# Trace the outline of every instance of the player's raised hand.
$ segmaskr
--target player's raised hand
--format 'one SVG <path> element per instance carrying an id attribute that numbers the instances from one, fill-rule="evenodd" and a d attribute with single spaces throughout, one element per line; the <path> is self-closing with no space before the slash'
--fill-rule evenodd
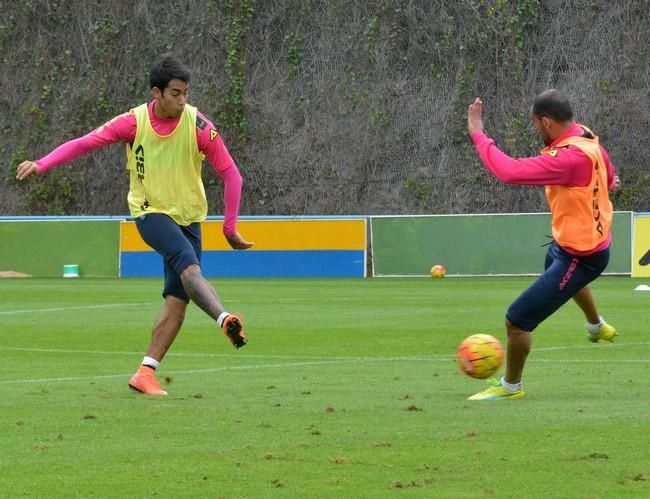
<path id="1" fill-rule="evenodd" d="M 468 130 L 470 134 L 476 131 L 483 131 L 482 112 L 482 102 L 480 98 L 476 98 L 473 103 L 469 106 L 468 111 Z"/>
<path id="2" fill-rule="evenodd" d="M 35 162 L 31 161 L 24 161 L 18 166 L 17 170 L 16 179 L 21 180 L 33 175 L 38 177 L 41 173 L 38 166 Z"/>
<path id="3" fill-rule="evenodd" d="M 234 232 L 233 234 L 225 236 L 228 242 L 233 249 L 238 250 L 243 250 L 251 248 L 255 244 L 252 242 L 246 242 L 238 232 Z"/>

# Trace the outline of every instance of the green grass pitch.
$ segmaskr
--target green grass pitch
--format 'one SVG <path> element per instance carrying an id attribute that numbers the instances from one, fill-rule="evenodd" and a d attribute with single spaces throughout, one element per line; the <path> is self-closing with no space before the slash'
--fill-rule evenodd
<path id="1" fill-rule="evenodd" d="M 228 309 L 244 313 L 249 345 L 236 352 L 212 322 L 192 304 L 180 335 L 158 372 L 169 397 L 151 398 L 131 392 L 126 384 L 142 358 L 160 304 L 160 280 L 29 279 L 0 281 L 0 497 L 198 497 L 253 498 L 554 497 L 650 497 L 649 394 L 650 345 L 648 319 L 650 293 L 633 291 L 640 280 L 608 276 L 592 285 L 601 313 L 621 332 L 615 344 L 591 344 L 585 340 L 584 318 L 572 302 L 537 328 L 524 380 L 527 397 L 519 401 L 470 402 L 465 399 L 486 385 L 461 374 L 452 358 L 457 344 L 467 335 L 482 331 L 504 340 L 503 316 L 506 308 L 533 278 L 309 280 L 212 280 Z"/>

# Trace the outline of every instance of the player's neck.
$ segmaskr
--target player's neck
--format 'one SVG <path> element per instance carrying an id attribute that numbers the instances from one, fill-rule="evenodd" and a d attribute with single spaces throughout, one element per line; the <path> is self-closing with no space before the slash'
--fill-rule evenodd
<path id="1" fill-rule="evenodd" d="M 174 119 L 179 117 L 166 112 L 163 107 L 164 106 L 161 106 L 157 100 L 154 100 L 153 106 L 152 107 L 152 111 L 154 115 L 158 118 L 165 119 Z"/>

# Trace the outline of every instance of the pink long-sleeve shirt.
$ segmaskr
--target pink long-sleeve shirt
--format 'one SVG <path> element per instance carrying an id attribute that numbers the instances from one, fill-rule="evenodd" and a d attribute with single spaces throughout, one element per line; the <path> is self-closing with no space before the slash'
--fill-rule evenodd
<path id="1" fill-rule="evenodd" d="M 518 159 L 510 157 L 499 149 L 493 140 L 481 131 L 474 131 L 470 136 L 483 163 L 503 183 L 525 185 L 561 185 L 569 187 L 584 187 L 590 184 L 593 166 L 590 159 L 584 152 L 574 145 L 557 149 L 557 154 L 553 155 L 547 154 Z M 605 149 L 600 146 L 607 171 L 608 179 L 608 187 L 611 191 L 615 185 L 615 170 Z M 559 143 L 567 137 L 583 135 L 584 131 L 582 127 L 574 122 L 568 130 L 552 142 L 551 146 Z M 580 255 L 593 253 L 607 248 L 611 242 L 611 232 L 605 242 L 588 252 L 582 252 L 569 248 L 563 248 L 573 254 Z"/>
<path id="2" fill-rule="evenodd" d="M 577 147 L 572 145 L 568 147 L 558 149 L 556 155 L 541 155 L 532 157 L 516 159 L 509 156 L 500 150 L 495 144 L 494 140 L 489 138 L 484 132 L 476 131 L 471 134 L 471 138 L 483 163 L 497 178 L 505 183 L 525 185 L 562 185 L 570 187 L 583 187 L 589 184 L 592 174 L 592 163 L 588 156 Z M 614 188 L 614 181 L 615 171 L 606 150 L 600 146 L 608 174 L 608 186 L 610 190 Z M 551 146 L 559 143 L 567 137 L 583 135 L 584 129 L 574 122 L 570 128 L 553 142 Z"/>
<path id="3" fill-rule="evenodd" d="M 241 194 L 242 178 L 235 163 L 212 122 L 199 112 L 197 112 L 197 124 L 195 128 L 198 148 L 206 157 L 213 169 L 220 177 L 224 183 L 224 220 L 223 231 L 225 235 L 232 235 L 236 230 Z M 45 172 L 55 167 L 69 162 L 92 151 L 118 142 L 131 143 L 135 140 L 137 125 L 134 113 L 127 112 L 116 117 L 86 135 L 69 141 L 61 145 L 45 156 L 35 161 L 41 173 Z M 167 119 L 156 116 L 153 111 L 155 101 L 151 101 L 148 108 L 150 121 L 155 132 L 160 135 L 168 135 L 173 132 L 181 117 Z"/>

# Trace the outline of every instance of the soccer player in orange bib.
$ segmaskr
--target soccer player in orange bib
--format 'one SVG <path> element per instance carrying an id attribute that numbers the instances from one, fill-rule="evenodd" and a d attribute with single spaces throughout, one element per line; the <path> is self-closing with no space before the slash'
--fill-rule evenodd
<path id="1" fill-rule="evenodd" d="M 17 169 L 17 179 L 41 175 L 50 169 L 73 160 L 96 149 L 118 142 L 126 143 L 127 167 L 130 173 L 129 210 L 144 241 L 163 257 L 165 282 L 163 292 L 164 304 L 153 326 L 150 344 L 139 368 L 128 383 L 133 390 L 155 396 L 166 395 L 154 373 L 181 329 L 187 306 L 191 300 L 213 319 L 236 348 L 244 346 L 247 342 L 241 317 L 227 312 L 214 289 L 203 276 L 201 270 L 201 223 L 207 215 L 207 202 L 201 176 L 202 161 L 205 157 L 223 181 L 225 206 L 223 232 L 232 249 L 244 250 L 253 246 L 236 231 L 243 178 L 212 122 L 188 103 L 191 71 L 175 57 L 165 54 L 150 69 L 150 85 L 154 99 L 114 118 L 88 134 L 63 144 L 39 160 L 22 162 Z"/>
<path id="2" fill-rule="evenodd" d="M 484 132 L 482 118 L 483 102 L 477 98 L 468 108 L 468 130 L 481 161 L 502 182 L 510 184 L 533 185 L 544 185 L 552 216 L 552 242 L 547 253 L 544 273 L 512 303 L 506 314 L 507 346 L 505 375 L 491 387 L 470 397 L 469 400 L 492 400 L 523 398 L 522 377 L 525 363 L 531 348 L 532 333 L 539 324 L 572 298 L 582 310 L 587 320 L 588 339 L 593 342 L 614 340 L 618 332 L 599 315 L 588 284 L 603 272 L 609 262 L 609 249 L 612 238 L 610 230 L 613 210 L 608 191 L 616 189 L 621 185 L 606 151 L 599 143 L 598 138 L 587 128 L 574 122 L 570 101 L 560 92 L 552 88 L 535 97 L 532 109 L 532 120 L 546 146 L 539 156 L 520 159 L 511 158 L 500 150 Z"/>

